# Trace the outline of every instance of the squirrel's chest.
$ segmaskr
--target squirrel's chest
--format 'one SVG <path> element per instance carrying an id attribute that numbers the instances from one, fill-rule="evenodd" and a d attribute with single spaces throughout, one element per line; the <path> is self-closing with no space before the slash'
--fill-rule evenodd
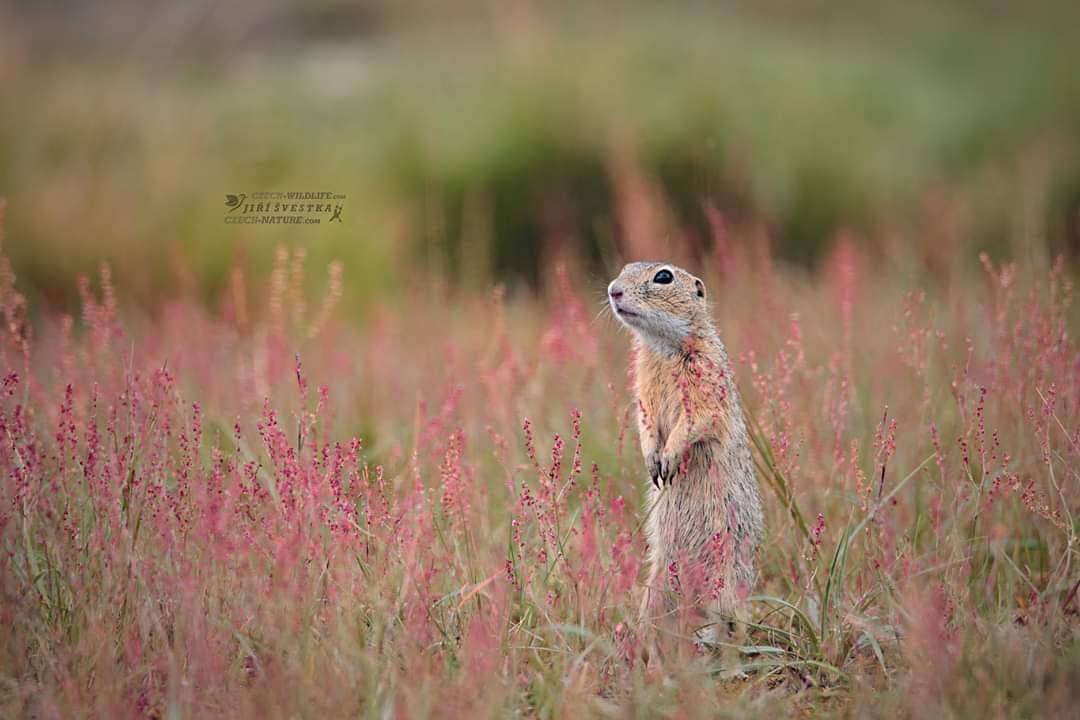
<path id="1" fill-rule="evenodd" d="M 679 419 L 682 411 L 681 405 L 676 398 L 673 402 L 671 398 L 654 398 L 652 402 L 645 404 L 645 411 L 651 418 L 661 439 L 666 439 Z"/>
<path id="2" fill-rule="evenodd" d="M 670 372 L 659 375 L 655 374 L 638 385 L 638 410 L 644 425 L 658 433 L 661 439 L 665 439 L 682 416 L 693 411 L 692 404 L 686 401 L 687 395 L 686 388 L 682 386 L 678 372 Z"/>

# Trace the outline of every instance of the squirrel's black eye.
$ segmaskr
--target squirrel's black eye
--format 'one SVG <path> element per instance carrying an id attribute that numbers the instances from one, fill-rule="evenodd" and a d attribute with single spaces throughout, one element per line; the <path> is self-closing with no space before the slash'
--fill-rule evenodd
<path id="1" fill-rule="evenodd" d="M 674 279 L 672 272 L 666 269 L 662 269 L 656 273 L 653 279 L 653 282 L 659 284 L 670 284 Z"/>

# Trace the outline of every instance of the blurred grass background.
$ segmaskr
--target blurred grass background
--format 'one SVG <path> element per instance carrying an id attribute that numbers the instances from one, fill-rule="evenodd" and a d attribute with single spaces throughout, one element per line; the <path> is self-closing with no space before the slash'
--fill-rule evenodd
<path id="1" fill-rule="evenodd" d="M 343 261 L 348 301 L 358 307 L 421 278 L 444 275 L 454 285 L 539 287 L 554 260 L 577 257 L 601 276 L 620 259 L 645 252 L 708 255 L 721 235 L 735 242 L 765 235 L 780 258 L 813 269 L 839 232 L 855 237 L 885 262 L 902 255 L 933 275 L 955 272 L 953 257 L 1080 254 L 1080 9 L 1072 2 L 855 3 L 601 3 L 579 4 L 387 2 L 151 3 L 114 0 L 96 4 L 7 2 L 0 9 L 0 195 L 7 198 L 5 246 L 33 306 L 67 304 L 76 292 L 75 278 L 108 261 L 121 291 L 151 305 L 171 288 L 214 298 L 237 266 L 265 275 L 277 244 L 306 247 L 312 265 Z M 345 192 L 345 223 L 310 227 L 224 225 L 224 194 L 268 190 Z"/>

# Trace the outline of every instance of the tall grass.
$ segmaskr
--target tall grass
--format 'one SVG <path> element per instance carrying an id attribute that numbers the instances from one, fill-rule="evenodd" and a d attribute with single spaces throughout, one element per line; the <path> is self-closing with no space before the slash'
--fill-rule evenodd
<path id="1" fill-rule="evenodd" d="M 1065 716 L 1075 704 L 1078 684 L 1076 514 L 1080 509 L 1080 372 L 1072 283 L 1063 267 L 973 266 L 946 286 L 925 287 L 874 267 L 853 244 L 842 244 L 815 280 L 772 265 L 766 253 L 731 251 L 705 269 L 750 416 L 769 525 L 747 628 L 707 650 L 687 638 L 663 637 L 664 664 L 643 666 L 635 611 L 641 591 L 645 473 L 636 447 L 626 375 L 626 340 L 596 312 L 604 285 L 562 268 L 540 300 L 456 293 L 418 284 L 382 301 L 362 329 L 337 318 L 341 282 L 363 282 L 332 269 L 325 298 L 305 295 L 305 254 L 278 250 L 266 297 L 255 297 L 239 269 L 215 310 L 179 295 L 146 317 L 114 290 L 109 268 L 81 284 L 81 314 L 42 314 L 32 325 L 9 263 L 0 264 L 2 397 L 0 401 L 0 708 L 9 716 L 569 716 L 766 716 L 795 711 L 842 716 Z"/>

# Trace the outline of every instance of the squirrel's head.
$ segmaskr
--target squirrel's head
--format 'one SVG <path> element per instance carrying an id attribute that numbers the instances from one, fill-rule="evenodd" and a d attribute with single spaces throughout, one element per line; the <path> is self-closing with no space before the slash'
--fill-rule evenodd
<path id="1" fill-rule="evenodd" d="M 652 349 L 663 355 L 672 355 L 682 347 L 691 332 L 700 331 L 710 325 L 705 288 L 701 280 L 688 272 L 672 264 L 655 262 L 637 262 L 626 265 L 615 280 L 608 285 L 608 300 L 614 315 Z"/>

